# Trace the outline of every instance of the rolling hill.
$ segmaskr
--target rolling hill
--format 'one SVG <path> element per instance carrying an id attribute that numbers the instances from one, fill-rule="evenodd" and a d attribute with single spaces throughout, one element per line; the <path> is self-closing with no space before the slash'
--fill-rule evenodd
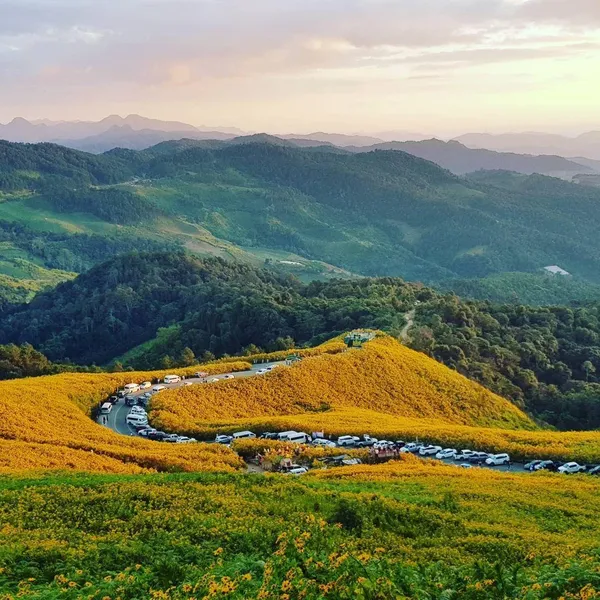
<path id="1" fill-rule="evenodd" d="M 342 273 L 398 276 L 427 282 L 484 276 L 509 271 L 535 271 L 554 263 L 576 275 L 598 282 L 600 247 L 594 224 L 600 205 L 600 190 L 537 175 L 517 177 L 503 171 L 479 172 L 463 179 L 429 162 L 400 151 L 377 151 L 355 154 L 332 152 L 327 148 L 297 148 L 290 142 L 254 135 L 234 142 L 196 141 L 165 142 L 144 151 L 114 150 L 102 155 L 92 155 L 48 144 L 28 145 L 0 142 L 0 228 L 21 228 L 10 244 L 27 254 L 23 257 L 44 268 L 80 272 L 95 262 L 88 249 L 102 246 L 102 258 L 121 252 L 125 247 L 151 250 L 180 248 L 245 261 L 258 266 L 266 261 L 309 278 Z M 56 255 L 48 249 L 55 235 L 63 236 L 61 251 Z"/>
<path id="2" fill-rule="evenodd" d="M 365 147 L 351 147 L 345 149 L 357 152 L 368 152 L 376 150 L 393 150 L 402 151 L 430 161 L 456 174 L 461 175 L 480 170 L 498 170 L 511 171 L 528 175 L 536 173 L 571 180 L 575 175 L 599 173 L 588 161 L 579 162 L 575 159 L 566 159 L 560 156 L 552 155 L 531 155 L 470 148 L 455 140 L 447 142 L 435 139 L 430 140 L 399 142 L 388 142 Z"/>

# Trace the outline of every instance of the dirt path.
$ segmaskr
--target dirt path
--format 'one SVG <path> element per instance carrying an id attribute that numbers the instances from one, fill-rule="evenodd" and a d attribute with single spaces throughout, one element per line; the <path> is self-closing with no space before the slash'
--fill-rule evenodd
<path id="1" fill-rule="evenodd" d="M 414 308 L 407 313 L 406 313 L 404 317 L 406 321 L 405 325 L 400 332 L 399 336 L 401 340 L 405 343 L 407 342 L 409 329 L 413 326 L 414 322 L 415 312 Z"/>

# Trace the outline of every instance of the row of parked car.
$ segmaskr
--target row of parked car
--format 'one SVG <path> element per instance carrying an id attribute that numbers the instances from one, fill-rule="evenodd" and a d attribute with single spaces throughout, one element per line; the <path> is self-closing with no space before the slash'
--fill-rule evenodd
<path id="1" fill-rule="evenodd" d="M 383 451 L 392 451 L 400 453 L 410 453 L 424 457 L 435 458 L 439 460 L 452 460 L 460 464 L 464 468 L 469 468 L 476 465 L 491 467 L 498 466 L 511 465 L 512 461 L 510 455 L 506 453 L 489 453 L 467 449 L 459 450 L 452 448 L 444 448 L 438 445 L 430 445 L 418 442 L 379 440 L 368 435 L 362 437 L 354 436 L 341 436 L 335 441 L 327 439 L 318 434 L 309 435 L 303 432 L 287 431 L 277 433 L 271 432 L 261 434 L 259 438 L 278 441 L 312 445 L 322 447 L 355 448 L 371 448 L 375 453 Z M 591 475 L 600 475 L 600 465 L 581 465 L 573 461 L 564 463 L 550 460 L 535 460 L 523 465 L 526 471 L 535 471 L 544 470 L 568 474 L 579 473 L 587 473 Z M 215 442 L 228 445 L 236 440 L 257 438 L 256 434 L 250 431 L 242 431 L 229 435 L 220 434 L 216 436 Z"/>

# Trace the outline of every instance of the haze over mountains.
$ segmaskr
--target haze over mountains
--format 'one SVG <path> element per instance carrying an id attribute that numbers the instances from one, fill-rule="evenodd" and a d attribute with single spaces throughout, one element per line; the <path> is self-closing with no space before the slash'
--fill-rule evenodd
<path id="1" fill-rule="evenodd" d="M 319 132 L 304 134 L 291 133 L 274 136 L 253 133 L 251 139 L 291 145 L 301 147 L 321 146 L 332 151 L 365 152 L 376 150 L 400 150 L 431 161 L 459 175 L 479 170 L 506 170 L 526 174 L 536 173 L 569 179 L 579 176 L 596 176 L 600 171 L 600 142 L 600 134 L 592 132 L 573 139 L 543 134 L 508 134 L 504 136 L 492 136 L 485 134 L 468 134 L 447 142 L 418 133 L 403 131 L 390 131 L 369 135 L 354 135 Z M 98 154 L 117 148 L 142 150 L 166 141 L 186 139 L 193 140 L 206 140 L 223 142 L 238 143 L 236 139 L 241 136 L 246 142 L 247 133 L 237 128 L 196 126 L 178 121 L 162 121 L 133 114 L 126 117 L 112 115 L 99 121 L 52 121 L 44 119 L 29 121 L 19 117 L 0 127 L 0 139 L 16 142 L 52 142 L 80 150 Z M 565 159 L 564 156 L 580 156 L 583 158 Z"/>

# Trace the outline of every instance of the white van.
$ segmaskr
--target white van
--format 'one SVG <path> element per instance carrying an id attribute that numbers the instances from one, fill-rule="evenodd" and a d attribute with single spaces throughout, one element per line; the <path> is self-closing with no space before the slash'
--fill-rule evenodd
<path id="1" fill-rule="evenodd" d="M 287 440 L 290 435 L 294 435 L 298 433 L 299 432 L 293 431 L 284 431 L 286 432 L 282 432 L 277 435 L 277 440 L 280 441 L 287 441 Z"/>
<path id="2" fill-rule="evenodd" d="M 302 432 L 298 432 L 293 434 L 288 435 L 287 439 L 285 441 L 292 443 L 307 444 L 311 442 L 312 438 L 307 434 Z"/>
<path id="3" fill-rule="evenodd" d="M 177 375 L 166 375 L 164 379 L 164 383 L 167 384 L 173 384 L 178 383 L 181 381 L 181 377 Z"/>
<path id="4" fill-rule="evenodd" d="M 148 418 L 146 414 L 141 414 L 129 413 L 126 419 L 127 423 L 134 425 L 143 425 L 148 424 Z"/>
<path id="5" fill-rule="evenodd" d="M 110 414 L 112 410 L 113 405 L 109 402 L 105 402 L 102 406 L 101 405 L 100 414 L 105 415 Z"/>
<path id="6" fill-rule="evenodd" d="M 256 436 L 253 432 L 249 431 L 241 431 L 243 432 L 238 432 L 233 434 L 233 438 L 234 440 L 245 439 L 251 439 L 256 438 Z"/>
<path id="7" fill-rule="evenodd" d="M 156 393 L 164 390 L 167 389 L 164 385 L 154 385 L 156 386 L 152 387 L 152 391 Z"/>
<path id="8" fill-rule="evenodd" d="M 124 386 L 124 390 L 125 390 L 127 395 L 128 394 L 137 393 L 140 389 L 140 385 L 135 383 L 131 383 Z"/>

